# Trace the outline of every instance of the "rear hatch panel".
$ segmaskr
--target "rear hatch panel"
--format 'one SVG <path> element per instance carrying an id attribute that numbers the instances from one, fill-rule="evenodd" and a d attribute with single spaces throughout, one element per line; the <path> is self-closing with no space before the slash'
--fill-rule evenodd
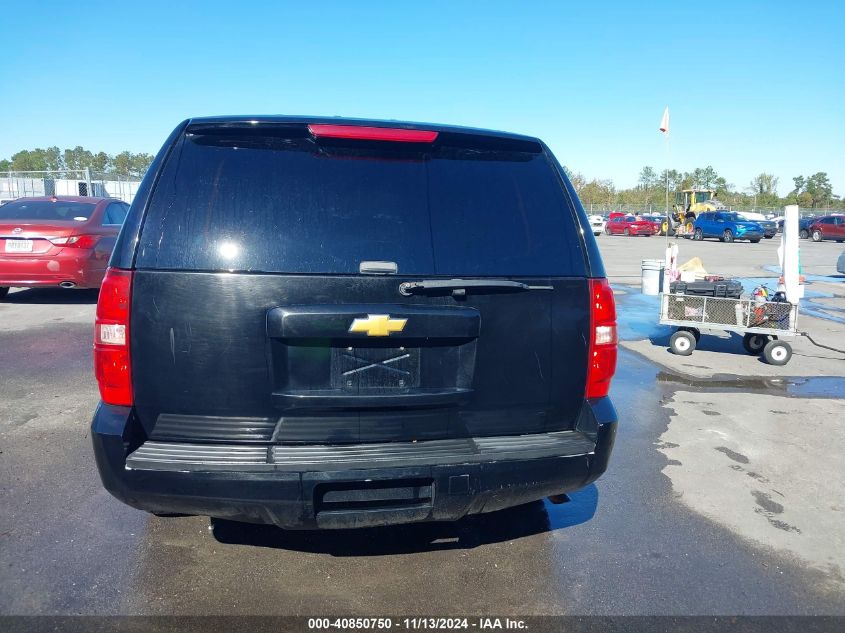
<path id="1" fill-rule="evenodd" d="M 405 441 L 534 433 L 572 428 L 583 400 L 586 366 L 586 333 L 589 323 L 586 279 L 536 278 L 521 281 L 554 286 L 554 290 L 469 295 L 464 299 L 424 296 L 402 297 L 397 290 L 406 277 L 318 277 L 298 275 L 243 275 L 138 271 L 134 280 L 132 356 L 136 409 L 149 435 L 156 439 L 254 442 L 353 443 L 375 441 Z M 403 330 L 383 337 L 348 331 L 355 320 L 373 314 L 408 320 Z M 322 303 L 308 304 L 317 296 Z"/>

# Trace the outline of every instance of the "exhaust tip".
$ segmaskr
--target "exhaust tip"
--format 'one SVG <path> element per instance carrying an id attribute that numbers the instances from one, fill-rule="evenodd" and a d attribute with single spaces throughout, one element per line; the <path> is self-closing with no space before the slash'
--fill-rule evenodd
<path id="1" fill-rule="evenodd" d="M 75 288 L 76 286 L 75 282 L 69 281 L 62 281 L 64 282 L 60 282 L 59 286 L 62 288 L 68 289 Z"/>

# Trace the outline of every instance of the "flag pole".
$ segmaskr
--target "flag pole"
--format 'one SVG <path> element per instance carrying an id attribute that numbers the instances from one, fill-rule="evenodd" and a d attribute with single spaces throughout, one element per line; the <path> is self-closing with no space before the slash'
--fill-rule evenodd
<path id="1" fill-rule="evenodd" d="M 669 142 L 669 134 L 667 129 L 664 140 L 664 145 L 665 155 L 664 159 L 665 163 L 665 215 L 667 224 L 666 237 L 667 248 L 669 245 L 669 235 L 672 222 L 669 212 L 669 165 L 670 161 Z"/>
<path id="2" fill-rule="evenodd" d="M 669 132 L 670 132 L 670 118 L 669 107 L 667 106 L 664 111 L 659 130 L 664 136 L 665 185 L 665 213 L 667 229 L 666 232 L 666 244 L 663 277 L 663 281 L 661 291 L 666 295 L 670 289 L 670 279 L 671 273 L 674 269 L 677 252 L 677 245 L 674 246 L 670 245 L 669 233 L 672 226 L 672 221 L 669 210 L 669 179 L 670 157 Z"/>
<path id="3" fill-rule="evenodd" d="M 669 164 L 670 160 L 669 145 L 670 121 L 669 107 L 667 106 L 664 111 L 659 128 L 664 137 L 665 186 L 665 214 L 667 225 L 666 237 L 667 249 L 669 244 L 669 229 L 672 223 L 669 213 Z"/>

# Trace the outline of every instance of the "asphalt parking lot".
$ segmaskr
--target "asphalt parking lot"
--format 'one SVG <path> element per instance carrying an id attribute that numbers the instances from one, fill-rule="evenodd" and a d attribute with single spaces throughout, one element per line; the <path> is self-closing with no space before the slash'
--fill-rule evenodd
<path id="1" fill-rule="evenodd" d="M 287 533 L 275 528 L 210 521 L 204 517 L 156 518 L 124 506 L 102 490 L 92 458 L 87 428 L 97 400 L 90 350 L 95 291 L 16 290 L 0 306 L 0 596 L 1 614 L 516 614 L 845 614 L 845 560 L 842 402 L 845 397 L 844 356 L 797 341 L 791 364 L 775 369 L 744 353 L 735 337 L 706 338 L 691 357 L 674 357 L 666 349 L 667 332 L 656 325 L 656 302 L 639 294 L 640 259 L 662 256 L 663 238 L 598 238 L 618 301 L 623 344 L 612 395 L 622 420 L 609 472 L 563 505 L 545 501 L 456 523 L 325 533 Z M 835 274 L 835 263 L 843 244 L 802 242 L 801 258 L 808 285 L 807 311 L 800 324 L 820 342 L 845 348 L 845 277 Z M 775 276 L 777 239 L 756 244 L 681 241 L 680 261 L 699 255 L 709 272 L 753 278 Z"/>

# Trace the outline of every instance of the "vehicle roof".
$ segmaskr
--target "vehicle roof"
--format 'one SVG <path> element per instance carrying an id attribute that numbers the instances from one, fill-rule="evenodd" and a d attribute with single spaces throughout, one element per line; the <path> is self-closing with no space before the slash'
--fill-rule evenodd
<path id="1" fill-rule="evenodd" d="M 55 196 L 32 196 L 20 197 L 9 201 L 11 202 L 15 202 L 23 200 L 38 201 L 58 201 L 71 202 L 90 203 L 95 204 L 104 201 L 112 200 L 120 202 L 120 200 L 115 198 L 79 196 L 73 196 L 57 195 Z"/>
<path id="2" fill-rule="evenodd" d="M 247 123 L 251 124 L 272 123 L 291 123 L 300 124 L 319 123 L 330 124 L 397 128 L 408 129 L 421 129 L 449 133 L 473 134 L 524 141 L 541 142 L 537 137 L 493 130 L 480 128 L 407 121 L 376 119 L 366 119 L 342 117 L 301 116 L 275 115 L 229 115 L 191 118 L 187 122 L 188 126 L 208 124 L 217 124 L 223 126 L 230 124 L 237 126 Z"/>

